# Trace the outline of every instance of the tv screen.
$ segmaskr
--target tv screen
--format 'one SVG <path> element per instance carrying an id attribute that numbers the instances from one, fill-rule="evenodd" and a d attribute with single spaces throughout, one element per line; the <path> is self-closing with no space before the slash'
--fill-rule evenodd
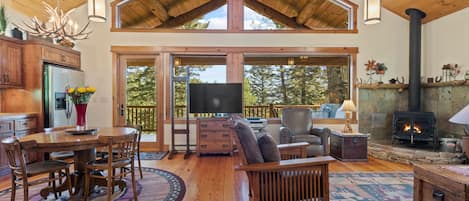
<path id="1" fill-rule="evenodd" d="M 242 113 L 242 97 L 243 89 L 241 83 L 231 83 L 229 84 L 190 84 L 190 113 Z"/>

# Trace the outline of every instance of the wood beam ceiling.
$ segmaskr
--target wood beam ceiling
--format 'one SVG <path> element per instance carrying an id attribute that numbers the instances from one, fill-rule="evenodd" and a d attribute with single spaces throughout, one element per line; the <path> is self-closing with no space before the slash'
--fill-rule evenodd
<path id="1" fill-rule="evenodd" d="M 246 6 L 262 15 L 263 15 L 287 27 L 294 28 L 303 28 L 307 28 L 301 24 L 299 24 L 293 19 L 273 9 L 272 8 L 260 3 L 256 0 L 245 0 L 245 4 Z"/>
<path id="2" fill-rule="evenodd" d="M 226 0 L 213 0 L 201 6 L 179 16 L 175 18 L 172 18 L 166 21 L 160 28 L 172 28 L 181 26 L 188 22 L 189 22 L 201 16 L 226 4 Z"/>
<path id="3" fill-rule="evenodd" d="M 410 18 L 405 14 L 405 10 L 409 8 L 416 8 L 426 13 L 427 17 L 422 20 L 423 23 L 427 23 L 434 20 L 450 14 L 469 7 L 469 0 L 383 0 L 383 6 L 387 9 L 398 15 L 407 19 Z"/>
<path id="4" fill-rule="evenodd" d="M 161 21 L 163 22 L 167 20 L 168 20 L 169 16 L 167 10 L 159 0 L 139 0 L 142 4 L 146 6 L 153 14 L 155 16 Z"/>

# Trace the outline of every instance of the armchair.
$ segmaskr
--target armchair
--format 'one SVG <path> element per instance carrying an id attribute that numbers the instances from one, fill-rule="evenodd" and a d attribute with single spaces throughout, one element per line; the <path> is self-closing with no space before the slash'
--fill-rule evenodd
<path id="1" fill-rule="evenodd" d="M 328 164 L 335 160 L 329 156 L 310 158 L 304 158 L 306 149 L 309 144 L 304 142 L 298 143 L 279 145 L 271 151 L 280 155 L 280 160 L 272 162 L 263 162 L 262 157 L 266 157 L 262 151 L 260 151 L 261 141 L 257 144 L 256 138 L 248 126 L 238 122 L 235 126 L 236 135 L 234 137 L 239 145 L 239 152 L 241 159 L 241 164 L 235 171 L 245 171 L 247 175 L 249 183 L 250 201 L 285 201 L 308 200 L 319 200 L 328 201 L 329 197 Z M 258 161 L 253 159 L 261 157 Z"/>
<path id="2" fill-rule="evenodd" d="M 281 123 L 280 132 L 280 144 L 284 144 L 300 142 L 306 142 L 310 145 L 307 148 L 307 156 L 325 156 L 329 155 L 328 146 L 328 139 L 331 133 L 330 129 L 326 128 L 313 128 L 312 121 L 312 110 L 304 108 L 284 108 L 282 111 Z"/>

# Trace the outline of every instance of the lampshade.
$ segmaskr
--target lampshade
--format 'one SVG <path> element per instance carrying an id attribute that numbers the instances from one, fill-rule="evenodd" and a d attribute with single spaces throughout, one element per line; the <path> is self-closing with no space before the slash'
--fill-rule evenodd
<path id="1" fill-rule="evenodd" d="M 356 111 L 356 108 L 353 102 L 354 101 L 348 100 L 344 100 L 344 101 L 342 105 L 338 110 L 342 111 L 346 111 L 347 113 L 347 111 L 351 112 Z"/>
<path id="2" fill-rule="evenodd" d="M 468 125 L 469 123 L 469 105 L 466 106 L 452 117 L 449 120 L 449 122 L 459 124 L 463 124 Z"/>
<path id="3" fill-rule="evenodd" d="M 381 19 L 381 0 L 364 0 L 364 23 L 367 24 L 375 24 L 380 23 Z"/>
<path id="4" fill-rule="evenodd" d="M 88 0 L 88 17 L 90 21 L 99 22 L 106 22 L 106 0 Z"/>

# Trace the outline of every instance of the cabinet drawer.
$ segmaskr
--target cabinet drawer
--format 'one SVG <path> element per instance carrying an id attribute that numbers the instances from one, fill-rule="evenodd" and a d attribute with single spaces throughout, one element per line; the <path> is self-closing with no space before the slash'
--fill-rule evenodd
<path id="1" fill-rule="evenodd" d="M 217 131 L 224 130 L 229 130 L 231 126 L 231 125 L 229 122 L 225 121 L 201 121 L 199 124 L 200 131 L 201 130 L 219 130 Z"/>
<path id="2" fill-rule="evenodd" d="M 230 141 L 231 139 L 231 133 L 227 131 L 228 132 L 201 132 L 199 136 L 200 139 L 198 140 L 205 141 L 203 140 L 218 141 Z"/>
<path id="3" fill-rule="evenodd" d="M 26 118 L 28 119 L 15 120 L 15 131 L 21 131 L 28 130 L 32 130 L 37 128 L 37 123 L 36 118 Z"/>
<path id="4" fill-rule="evenodd" d="M 198 152 L 220 152 L 222 153 L 227 152 L 227 153 L 232 151 L 232 148 L 229 142 L 227 141 L 228 142 L 220 143 L 222 142 L 206 143 L 200 143 Z"/>
<path id="5" fill-rule="evenodd" d="M 61 64 L 64 64 L 71 67 L 80 67 L 80 56 L 78 55 L 62 51 L 58 49 L 50 48 L 44 48 L 43 51 L 43 55 L 42 55 L 45 60 L 47 60 Z"/>
<path id="6" fill-rule="evenodd" d="M 13 121 L 0 121 L 0 133 L 8 133 L 13 132 L 14 129 L 13 125 Z"/>

